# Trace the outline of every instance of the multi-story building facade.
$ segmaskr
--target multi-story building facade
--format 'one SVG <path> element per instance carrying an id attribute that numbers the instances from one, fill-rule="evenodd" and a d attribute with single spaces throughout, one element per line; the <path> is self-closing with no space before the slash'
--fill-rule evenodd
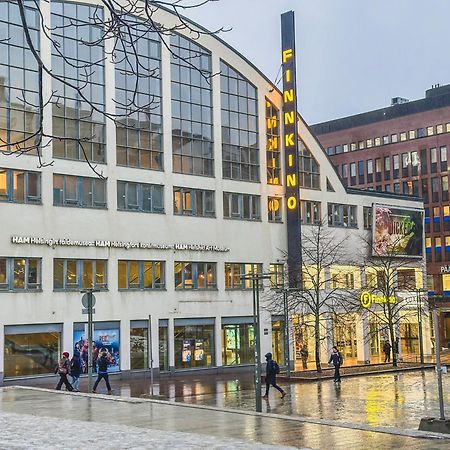
<path id="1" fill-rule="evenodd" d="M 449 188 L 448 153 L 450 146 L 450 85 L 442 86 L 437 85 L 425 92 L 425 98 L 413 101 L 399 98 L 392 99 L 392 106 L 314 125 L 312 128 L 329 156 L 339 175 L 345 185 L 382 192 L 391 192 L 423 197 L 425 211 L 425 220 L 427 275 L 427 288 L 429 296 L 450 296 L 450 213 Z M 444 309 L 440 319 L 441 337 L 446 346 L 450 342 L 450 313 Z"/>
<path id="2" fill-rule="evenodd" d="M 182 27 L 163 44 L 157 33 L 145 33 L 138 48 L 143 66 L 155 68 L 136 91 L 144 103 L 153 100 L 152 110 L 129 115 L 124 98 L 132 92 L 134 76 L 123 58 L 102 58 L 110 40 L 84 48 L 77 33 L 87 38 L 99 35 L 98 25 L 91 18 L 106 13 L 93 2 L 40 2 L 42 17 L 52 23 L 43 31 L 34 3 L 27 3 L 27 16 L 42 59 L 54 72 L 87 88 L 96 113 L 84 114 L 86 105 L 76 92 L 44 73 L 43 94 L 56 93 L 57 102 L 44 108 L 43 125 L 55 138 L 41 149 L 43 160 L 54 164 L 39 166 L 37 156 L 29 153 L 17 157 L 9 143 L 16 136 L 26 139 L 37 129 L 39 111 L 18 100 L 18 92 L 37 96 L 36 65 L 23 38 L 16 1 L 0 2 L 0 53 L 3 59 L 0 69 L 0 202 L 1 224 L 0 245 L 0 379 L 50 374 L 62 350 L 86 352 L 86 322 L 80 290 L 96 288 L 94 339 L 97 347 L 107 347 L 114 357 L 113 371 L 143 370 L 149 368 L 149 344 L 153 350 L 154 365 L 162 372 L 198 369 L 222 370 L 254 363 L 254 322 L 251 284 L 240 276 L 254 272 L 271 272 L 274 279 L 283 271 L 287 245 L 283 124 L 281 120 L 283 94 L 244 57 L 213 35 L 201 34 L 195 39 Z M 365 276 L 364 268 L 352 258 L 361 244 L 357 238 L 364 230 L 365 216 L 374 203 L 421 211 L 423 203 L 417 198 L 380 192 L 365 192 L 346 188 L 304 121 L 299 117 L 299 180 L 303 233 L 327 216 L 330 207 L 336 212 L 325 224 L 347 239 L 349 260 L 332 269 L 340 275 L 339 288 L 351 291 L 356 299 Z M 355 314 L 343 343 L 355 359 L 367 361 L 376 353 L 384 331 L 378 328 L 373 352 L 366 339 L 370 322 L 364 312 Z M 261 354 L 272 350 L 279 361 L 283 361 L 283 317 L 261 310 Z M 89 60 L 97 68 L 87 81 L 72 67 Z M 421 257 L 411 260 L 414 281 L 421 287 L 424 274 Z M 162 8 L 154 14 L 158 23 L 177 24 L 177 16 Z M 330 334 L 322 349 L 326 354 L 334 343 L 332 315 L 328 322 Z M 294 358 L 294 345 L 312 345 L 303 333 L 290 347 Z M 104 176 L 98 177 L 84 159 L 85 154 Z M 56 47 L 47 39 L 50 32 L 61 45 Z M 75 30 L 69 27 L 75 22 L 83 25 Z M 172 56 L 183 53 L 185 59 Z M 107 119 L 118 115 L 122 120 Z"/>

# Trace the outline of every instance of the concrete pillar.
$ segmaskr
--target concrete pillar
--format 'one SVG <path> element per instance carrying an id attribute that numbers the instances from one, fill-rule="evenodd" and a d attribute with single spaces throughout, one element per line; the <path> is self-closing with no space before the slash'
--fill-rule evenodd
<path id="1" fill-rule="evenodd" d="M 321 331 L 322 337 L 324 337 L 322 333 L 326 333 L 325 337 L 322 341 L 321 348 L 321 359 L 322 363 L 327 363 L 333 347 L 334 343 L 334 339 L 333 320 L 332 314 L 328 314 L 325 320 L 324 318 L 325 324 L 325 331 Z"/>
<path id="2" fill-rule="evenodd" d="M 395 334 L 398 339 L 398 360 L 401 361 L 402 359 L 402 347 L 401 343 L 400 324 L 400 320 L 397 320 L 397 322 L 395 325 Z M 393 351 L 392 349 L 391 353 Z M 392 344 L 393 346 L 393 343 Z"/>
<path id="3" fill-rule="evenodd" d="M 151 317 L 151 339 L 149 338 L 149 344 L 152 343 L 153 368 L 158 371 L 160 366 L 159 359 L 159 319 L 153 315 Z M 150 365 L 150 358 L 149 360 L 149 367 Z"/>
<path id="4" fill-rule="evenodd" d="M 367 311 L 363 311 L 356 319 L 356 326 L 357 348 L 357 364 L 370 364 L 370 345 L 369 326 L 369 322 L 368 315 Z"/>
<path id="5" fill-rule="evenodd" d="M 215 366 L 220 367 L 222 366 L 222 336 L 221 321 L 221 317 L 216 315 L 215 320 L 214 338 L 215 350 Z"/>
<path id="6" fill-rule="evenodd" d="M 4 324 L 0 322 L 0 386 L 4 385 L 3 384 L 4 372 L 4 344 L 5 346 L 4 339 Z"/>
<path id="7" fill-rule="evenodd" d="M 130 322 L 129 320 L 121 320 L 120 323 L 120 369 L 122 372 L 131 370 L 130 369 Z"/>
<path id="8" fill-rule="evenodd" d="M 174 320 L 171 316 L 168 320 L 168 352 L 169 366 L 169 370 L 171 371 L 175 370 L 175 358 L 174 337 Z"/>
<path id="9" fill-rule="evenodd" d="M 64 322 L 63 325 L 62 339 L 61 346 L 62 346 L 61 351 L 62 352 L 66 351 L 70 353 L 71 357 L 74 349 L 73 334 L 73 322 L 71 321 L 69 322 Z M 59 358 L 62 355 L 58 355 Z"/>

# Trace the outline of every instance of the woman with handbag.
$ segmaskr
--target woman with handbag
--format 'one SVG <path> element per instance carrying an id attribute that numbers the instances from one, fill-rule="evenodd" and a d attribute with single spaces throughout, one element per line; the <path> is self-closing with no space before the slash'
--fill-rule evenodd
<path id="1" fill-rule="evenodd" d="M 61 390 L 62 385 L 64 384 L 69 392 L 74 390 L 72 386 L 68 381 L 67 376 L 70 371 L 70 367 L 69 352 L 63 352 L 62 357 L 59 362 L 56 373 L 59 373 L 60 379 L 56 387 L 56 390 Z"/>

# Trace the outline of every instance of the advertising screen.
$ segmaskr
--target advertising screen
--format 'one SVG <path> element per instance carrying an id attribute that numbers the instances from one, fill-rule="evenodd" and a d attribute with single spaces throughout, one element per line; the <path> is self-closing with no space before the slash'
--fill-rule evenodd
<path id="1" fill-rule="evenodd" d="M 419 210 L 402 208 L 394 208 L 389 206 L 379 205 L 373 205 L 373 224 L 372 228 L 373 238 L 373 256 L 416 257 L 422 257 L 423 253 L 423 211 Z"/>
<path id="2" fill-rule="evenodd" d="M 96 372 L 96 362 L 100 352 L 107 350 L 110 363 L 108 367 L 108 372 L 117 372 L 120 370 L 119 341 L 119 329 L 106 329 L 104 330 L 94 330 L 93 337 L 93 368 Z M 74 331 L 73 335 L 74 339 L 74 350 L 80 352 L 84 367 L 84 373 L 87 373 L 88 348 L 87 331 Z"/>

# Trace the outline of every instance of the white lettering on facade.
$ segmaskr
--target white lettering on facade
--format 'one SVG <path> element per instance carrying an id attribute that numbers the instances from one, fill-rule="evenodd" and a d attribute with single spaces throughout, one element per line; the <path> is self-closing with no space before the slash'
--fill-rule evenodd
<path id="1" fill-rule="evenodd" d="M 91 241 L 79 240 L 74 240 L 67 238 L 50 238 L 21 236 L 11 236 L 11 244 L 46 245 L 50 247 L 60 246 L 83 247 L 110 248 L 119 248 L 128 249 L 137 248 L 142 249 L 165 250 L 188 251 L 211 252 L 229 252 L 230 248 L 215 245 L 195 244 L 178 243 L 170 244 L 163 244 L 147 242 L 114 241 L 106 240 L 95 240 Z"/>

